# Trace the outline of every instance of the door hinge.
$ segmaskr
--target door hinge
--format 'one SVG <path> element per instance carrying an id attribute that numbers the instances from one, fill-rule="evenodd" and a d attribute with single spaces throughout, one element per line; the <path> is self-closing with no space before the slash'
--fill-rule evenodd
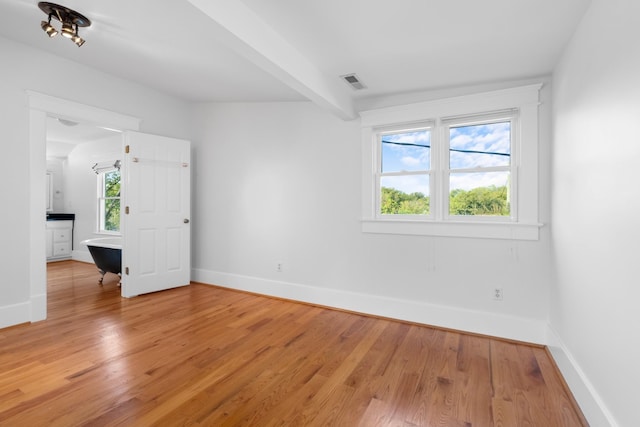
<path id="1" fill-rule="evenodd" d="M 125 214 L 129 214 L 130 211 L 129 206 L 126 206 L 125 209 Z"/>
<path id="2" fill-rule="evenodd" d="M 125 267 L 125 274 L 128 275 L 129 275 L 129 267 Z"/>
<path id="3" fill-rule="evenodd" d="M 130 151 L 130 147 L 131 146 L 127 145 L 125 147 L 125 152 L 127 155 Z"/>

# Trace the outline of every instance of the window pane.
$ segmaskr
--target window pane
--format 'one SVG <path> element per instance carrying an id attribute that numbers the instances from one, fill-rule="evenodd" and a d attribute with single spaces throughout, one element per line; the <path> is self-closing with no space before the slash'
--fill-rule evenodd
<path id="1" fill-rule="evenodd" d="M 99 200 L 98 198 L 99 204 L 99 230 L 104 232 L 105 228 L 105 213 L 106 207 L 105 200 L 104 198 L 100 198 Z"/>
<path id="2" fill-rule="evenodd" d="M 498 123 L 450 127 L 450 169 L 456 169 L 489 167 L 510 165 L 511 145 L 511 122 L 507 121 Z"/>
<path id="3" fill-rule="evenodd" d="M 420 171 L 425 171 L 430 169 L 430 130 L 421 130 L 420 131 L 406 132 L 390 134 L 385 134 L 381 136 L 381 147 L 382 159 L 381 172 Z"/>
<path id="4" fill-rule="evenodd" d="M 429 175 L 407 175 L 403 176 L 386 176 L 381 178 L 381 200 L 380 213 L 385 214 L 428 215 L 430 212 L 429 179 Z"/>
<path id="5" fill-rule="evenodd" d="M 118 232 L 120 228 L 120 183 L 121 175 L 119 170 L 114 170 L 102 173 L 99 177 L 100 181 L 99 193 L 99 230 L 103 231 Z"/>
<path id="6" fill-rule="evenodd" d="M 108 172 L 104 174 L 104 186 L 105 184 L 104 195 L 106 197 L 120 197 L 120 171 L 114 170 L 115 171 Z"/>
<path id="7" fill-rule="evenodd" d="M 477 173 L 452 173 L 450 176 L 450 187 L 449 210 L 450 215 L 475 215 L 506 216 L 510 216 L 510 172 L 479 172 Z"/>
<path id="8" fill-rule="evenodd" d="M 120 199 L 105 199 L 104 202 L 104 231 L 119 231 L 120 221 Z"/>

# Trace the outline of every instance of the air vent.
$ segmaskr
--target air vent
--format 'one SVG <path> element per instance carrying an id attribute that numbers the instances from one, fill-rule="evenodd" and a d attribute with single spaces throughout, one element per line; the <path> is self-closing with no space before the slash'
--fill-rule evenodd
<path id="1" fill-rule="evenodd" d="M 366 87 L 360 80 L 356 75 L 355 73 L 351 73 L 353 74 L 349 74 L 340 76 L 341 78 L 355 90 L 359 90 L 367 88 Z"/>

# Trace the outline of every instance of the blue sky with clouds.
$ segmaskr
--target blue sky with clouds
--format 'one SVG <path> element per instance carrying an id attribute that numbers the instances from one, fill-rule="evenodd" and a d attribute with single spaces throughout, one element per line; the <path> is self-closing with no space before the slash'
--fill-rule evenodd
<path id="1" fill-rule="evenodd" d="M 382 144 L 382 173 L 390 172 L 429 170 L 431 161 L 431 132 L 427 130 L 411 132 L 391 134 L 382 136 L 383 141 L 395 142 L 399 144 Z M 413 145 L 398 145 L 400 144 L 415 144 Z M 424 147 L 414 146 L 420 145 Z"/>
<path id="2" fill-rule="evenodd" d="M 471 168 L 499 166 L 506 166 L 510 164 L 510 122 L 503 122 L 491 124 L 456 127 L 450 128 L 450 166 L 451 169 Z M 506 155 L 471 153 L 456 151 L 454 150 L 462 150 L 505 154 Z"/>
<path id="3" fill-rule="evenodd" d="M 450 169 L 482 168 L 510 165 L 510 121 L 478 125 L 469 125 L 450 128 Z M 431 134 L 429 130 L 417 131 L 384 135 L 382 139 L 386 141 L 412 145 L 382 144 L 382 173 L 407 171 L 408 172 L 429 170 L 431 163 Z M 498 186 L 506 185 L 509 178 L 509 172 L 484 172 L 480 173 L 452 173 L 450 183 L 451 189 L 460 188 L 467 190 L 477 187 L 493 185 Z M 419 192 L 429 195 L 429 183 L 427 175 L 407 175 L 394 177 L 382 177 L 382 186 L 392 187 L 407 193 Z M 491 154 L 462 152 L 453 150 L 499 153 Z"/>
<path id="4" fill-rule="evenodd" d="M 412 132 L 391 134 L 383 136 L 382 140 L 400 144 L 382 144 L 382 172 L 423 171 L 429 170 L 431 166 L 431 134 L 430 130 L 421 130 Z M 394 188 L 407 193 L 419 192 L 425 195 L 429 195 L 429 179 L 428 175 L 406 175 L 404 176 L 389 176 L 381 178 L 381 186 L 386 187 Z M 401 144 L 415 144 L 413 145 L 399 145 Z"/>

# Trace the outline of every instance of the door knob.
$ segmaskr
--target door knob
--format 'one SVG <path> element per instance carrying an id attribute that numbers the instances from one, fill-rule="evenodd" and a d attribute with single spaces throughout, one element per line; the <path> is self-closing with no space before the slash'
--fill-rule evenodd
<path id="1" fill-rule="evenodd" d="M 188 218 L 187 220 L 186 218 L 182 221 L 186 224 L 190 222 Z"/>

